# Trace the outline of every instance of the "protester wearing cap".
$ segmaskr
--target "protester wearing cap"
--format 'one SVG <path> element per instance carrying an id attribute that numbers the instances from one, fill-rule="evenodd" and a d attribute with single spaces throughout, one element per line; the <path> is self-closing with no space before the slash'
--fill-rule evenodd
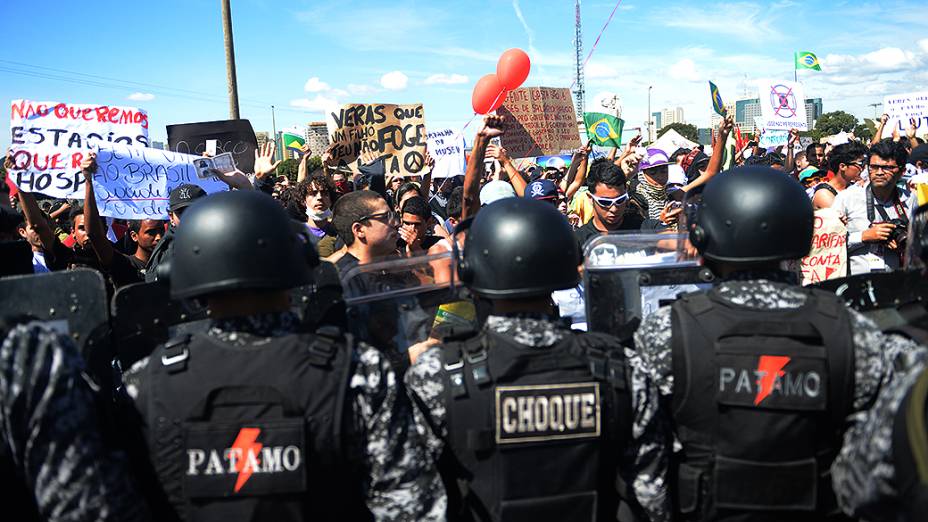
<path id="1" fill-rule="evenodd" d="M 516 193 L 511 184 L 498 180 L 488 182 L 481 190 L 479 195 L 481 206 L 485 206 L 505 198 L 516 197 Z"/>
<path id="2" fill-rule="evenodd" d="M 546 179 L 542 179 L 540 180 L 529 183 L 524 194 L 524 198 L 546 201 L 556 205 L 558 201 L 558 190 L 556 185 L 553 181 Z"/>
<path id="3" fill-rule="evenodd" d="M 199 199 L 207 195 L 206 191 L 198 185 L 192 184 L 181 184 L 172 189 L 169 195 L 168 215 L 170 219 L 170 223 L 166 232 L 155 246 L 149 258 L 145 271 L 145 282 L 151 282 L 159 279 L 158 268 L 172 257 L 174 235 L 180 223 L 182 215 L 189 206 Z"/>
<path id="4" fill-rule="evenodd" d="M 668 167 L 670 161 L 667 155 L 663 150 L 654 147 L 647 149 L 647 154 L 639 164 L 639 172 L 636 178 L 630 182 L 630 192 L 635 199 L 650 219 L 660 220 L 662 212 L 667 202 L 666 186 L 668 178 Z"/>
<path id="5" fill-rule="evenodd" d="M 799 173 L 798 180 L 806 189 L 806 194 L 812 199 L 815 194 L 817 186 L 822 183 L 825 173 L 816 168 L 817 167 L 808 166 Z"/>

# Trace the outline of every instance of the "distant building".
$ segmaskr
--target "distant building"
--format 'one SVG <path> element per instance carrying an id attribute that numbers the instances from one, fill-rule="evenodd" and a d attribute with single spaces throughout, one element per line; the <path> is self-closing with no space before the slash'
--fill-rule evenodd
<path id="1" fill-rule="evenodd" d="M 651 116 L 652 123 L 651 123 L 655 130 L 659 130 L 662 126 L 662 112 L 653 112 Z"/>
<path id="2" fill-rule="evenodd" d="M 661 111 L 661 121 L 662 125 L 659 125 L 659 128 L 675 123 L 685 123 L 685 121 L 682 107 L 677 107 L 673 109 L 666 108 Z"/>
<path id="3" fill-rule="evenodd" d="M 711 128 L 716 128 L 721 124 L 722 117 L 716 113 L 715 114 L 714 109 L 711 114 L 710 125 Z M 734 115 L 736 111 L 735 104 L 730 103 L 723 106 L 729 115 Z"/>
<path id="4" fill-rule="evenodd" d="M 257 142 L 258 149 L 260 149 L 267 143 L 269 139 L 270 133 L 265 131 L 259 131 L 255 133 Z"/>
<path id="5" fill-rule="evenodd" d="M 163 142 L 157 141 L 153 141 L 150 143 L 150 147 L 156 149 L 161 150 L 165 150 L 165 145 Z"/>
<path id="6" fill-rule="evenodd" d="M 712 136 L 712 128 L 697 128 L 698 138 L 698 143 L 707 146 L 711 146 Z"/>
<path id="7" fill-rule="evenodd" d="M 306 141 L 310 148 L 313 156 L 321 156 L 328 147 L 329 145 L 329 140 L 327 128 L 325 122 L 317 122 L 307 122 L 305 135 Z"/>

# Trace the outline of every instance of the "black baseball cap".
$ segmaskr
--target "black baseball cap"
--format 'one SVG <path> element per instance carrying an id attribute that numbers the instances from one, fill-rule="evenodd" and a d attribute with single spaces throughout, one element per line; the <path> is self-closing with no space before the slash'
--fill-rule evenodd
<path id="1" fill-rule="evenodd" d="M 194 184 L 181 184 L 174 188 L 169 195 L 169 211 L 174 212 L 185 208 L 196 200 L 207 195 L 204 189 Z"/>

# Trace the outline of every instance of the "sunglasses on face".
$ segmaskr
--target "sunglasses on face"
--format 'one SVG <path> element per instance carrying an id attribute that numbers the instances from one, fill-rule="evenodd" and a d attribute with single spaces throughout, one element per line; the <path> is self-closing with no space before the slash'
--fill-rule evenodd
<path id="1" fill-rule="evenodd" d="M 590 195 L 595 203 L 602 208 L 607 209 L 621 204 L 628 200 L 629 196 L 627 193 L 620 196 L 614 198 L 600 197 Z"/>
<path id="2" fill-rule="evenodd" d="M 361 222 L 369 220 L 379 220 L 385 222 L 391 222 L 396 219 L 397 215 L 394 211 L 388 209 L 388 211 L 366 215 L 358 219 L 356 222 Z"/>

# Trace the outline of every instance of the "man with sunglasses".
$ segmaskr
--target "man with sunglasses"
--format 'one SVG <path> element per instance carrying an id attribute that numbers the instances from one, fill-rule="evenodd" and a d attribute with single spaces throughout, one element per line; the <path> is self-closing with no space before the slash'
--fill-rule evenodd
<path id="1" fill-rule="evenodd" d="M 869 183 L 862 187 L 855 184 L 837 195 L 832 206 L 848 223 L 848 251 L 851 275 L 864 273 L 896 270 L 901 266 L 901 254 L 908 224 L 908 217 L 913 199 L 907 186 L 898 187 L 897 182 L 901 178 L 908 154 L 901 144 L 889 141 L 881 141 L 871 148 L 867 168 L 869 172 Z"/>
<path id="2" fill-rule="evenodd" d="M 347 251 L 335 264 L 342 275 L 359 264 L 366 264 L 377 259 L 395 255 L 398 235 L 396 226 L 397 215 L 377 192 L 366 190 L 352 192 L 339 198 L 334 209 L 334 222 L 338 235 L 346 245 Z"/>
<path id="3" fill-rule="evenodd" d="M 623 231 L 652 230 L 657 228 L 658 221 L 644 218 L 638 207 L 629 203 L 629 195 L 626 188 L 626 178 L 621 168 L 606 160 L 597 160 L 591 166 L 586 182 L 589 189 L 588 193 L 594 204 L 593 218 L 574 232 L 581 250 L 590 239 L 598 235 Z"/>
<path id="4" fill-rule="evenodd" d="M 837 195 L 860 180 L 861 175 L 865 168 L 867 159 L 867 149 L 861 144 L 857 142 L 850 142 L 838 146 L 829 154 L 827 169 L 835 175 L 827 182 L 820 182 L 812 187 L 812 202 L 815 210 L 831 207 Z M 800 182 L 804 178 L 800 174 Z"/>

